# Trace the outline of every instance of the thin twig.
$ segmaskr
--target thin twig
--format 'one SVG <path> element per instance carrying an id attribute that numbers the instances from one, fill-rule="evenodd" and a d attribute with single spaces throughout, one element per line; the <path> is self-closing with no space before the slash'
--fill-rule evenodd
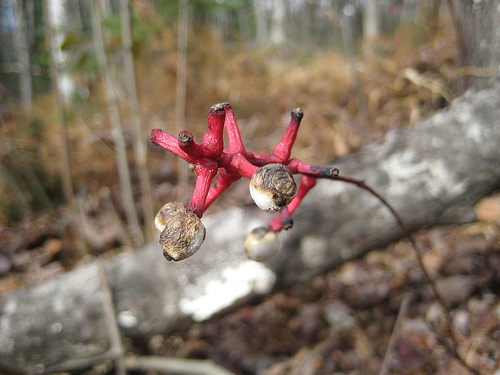
<path id="1" fill-rule="evenodd" d="M 291 370 L 290 375 L 307 375 L 315 373 L 314 370 L 316 370 L 316 365 L 318 358 L 326 357 L 329 352 L 338 344 L 339 336 L 339 331 L 336 329 L 330 331 L 329 335 L 305 355 L 305 357 L 295 356 L 294 362 L 295 362 Z"/>
<path id="2" fill-rule="evenodd" d="M 168 372 L 169 374 L 196 375 L 233 375 L 235 374 L 229 371 L 209 360 L 202 360 L 186 359 L 152 356 L 139 357 L 137 356 L 127 356 L 125 359 L 125 365 L 128 370 L 133 371 L 149 371 Z"/>
<path id="3" fill-rule="evenodd" d="M 116 208 L 110 195 L 110 190 L 108 187 L 104 187 L 99 190 L 101 196 L 103 200 L 103 204 L 106 211 L 110 214 L 115 225 L 118 230 L 120 240 L 125 246 L 132 247 L 133 245 L 129 237 L 125 226 Z"/>
<path id="4" fill-rule="evenodd" d="M 67 106 L 60 88 L 61 73 L 57 61 L 57 49 L 53 29 L 54 25 L 49 12 L 50 7 L 49 5 L 50 1 L 44 0 L 43 5 L 43 14 L 45 25 L 46 36 L 49 44 L 50 68 L 51 78 L 55 88 L 54 100 L 59 134 L 61 141 L 58 147 L 60 151 L 59 172 L 62 185 L 63 194 L 71 209 L 70 224 L 76 235 L 76 245 L 80 258 L 87 256 L 89 251 L 85 238 L 76 219 L 79 214 L 74 192 L 71 174 L 71 167 L 70 152 L 68 142 L 67 122 L 66 117 Z"/>
<path id="5" fill-rule="evenodd" d="M 102 303 L 104 312 L 104 316 L 107 323 L 108 333 L 110 341 L 111 349 L 118 353 L 122 353 L 115 358 L 115 370 L 117 375 L 126 375 L 125 365 L 123 355 L 125 351 L 123 347 L 119 328 L 116 320 L 116 316 L 112 298 L 111 291 L 101 264 L 97 262 L 97 270 L 99 281 L 99 285 L 102 295 Z"/>
<path id="6" fill-rule="evenodd" d="M 411 299 L 412 299 L 413 295 L 412 293 L 408 293 L 404 298 L 397 316 L 389 342 L 385 353 L 382 365 L 380 370 L 379 375 L 386 375 L 388 372 L 390 359 L 392 358 L 392 354 L 394 351 L 396 343 L 396 339 L 399 335 L 399 334 L 403 320 L 406 318 Z"/>

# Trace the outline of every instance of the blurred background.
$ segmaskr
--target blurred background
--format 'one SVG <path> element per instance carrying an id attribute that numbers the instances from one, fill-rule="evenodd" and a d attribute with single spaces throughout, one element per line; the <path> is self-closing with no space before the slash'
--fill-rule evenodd
<path id="1" fill-rule="evenodd" d="M 172 155 L 150 144 L 148 137 L 152 128 L 161 128 L 174 135 L 186 128 L 199 140 L 206 129 L 208 109 L 216 102 L 231 102 L 248 151 L 268 153 L 281 138 L 293 109 L 301 106 L 305 114 L 293 156 L 311 164 L 327 164 L 354 151 L 367 142 L 381 139 L 389 130 L 410 127 L 444 107 L 468 89 L 489 86 L 498 74 L 498 1 L 408 0 L 235 0 L 229 1 L 189 0 L 1 0 L 0 11 L 0 294 L 50 277 L 72 267 L 91 256 L 137 248 L 149 241 L 156 241 L 152 217 L 165 202 L 179 199 L 188 202 L 195 175 Z M 231 188 L 208 211 L 250 202 L 246 184 L 240 183 Z"/>

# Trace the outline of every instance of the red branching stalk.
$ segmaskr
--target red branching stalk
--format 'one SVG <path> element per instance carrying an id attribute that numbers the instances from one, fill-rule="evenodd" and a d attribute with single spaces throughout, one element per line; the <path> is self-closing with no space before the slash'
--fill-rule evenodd
<path id="1" fill-rule="evenodd" d="M 287 207 L 287 212 L 288 210 L 290 216 L 292 215 L 300 204 L 302 200 L 305 196 L 316 184 L 316 177 L 305 175 L 301 178 L 298 190 L 297 195 Z M 291 229 L 288 227 L 282 223 L 289 223 L 290 220 L 287 216 L 283 217 L 283 210 L 281 214 L 269 222 L 269 226 L 274 232 L 278 232 L 284 229 Z"/>
<path id="2" fill-rule="evenodd" d="M 216 162 L 209 159 L 202 159 L 205 163 L 197 163 L 195 166 L 195 172 L 197 176 L 195 187 L 192 198 L 187 208 L 188 211 L 194 211 L 200 219 L 202 217 L 205 210 L 205 204 L 208 194 L 210 187 L 211 182 L 216 175 L 218 167 Z"/>
<path id="3" fill-rule="evenodd" d="M 261 155 L 257 156 L 245 150 L 237 123 L 232 109 L 228 103 L 219 103 L 210 108 L 208 119 L 208 128 L 200 143 L 195 142 L 192 135 L 189 131 L 183 130 L 177 139 L 165 131 L 158 129 L 153 130 L 151 136 L 151 142 L 195 165 L 197 179 L 193 196 L 186 210 L 195 212 L 201 218 L 204 212 L 220 195 L 227 188 L 234 182 L 243 177 L 251 179 L 259 167 L 273 163 L 279 163 L 285 165 L 289 162 L 291 152 L 303 114 L 299 108 L 292 112 L 292 120 L 280 143 L 276 147 L 272 154 Z M 228 136 L 228 147 L 224 151 L 223 136 L 224 127 Z M 218 170 L 220 175 L 211 187 L 212 181 Z M 303 196 L 294 203 L 291 215 Z"/>
<path id="4" fill-rule="evenodd" d="M 228 142 L 228 147 L 227 151 L 229 154 L 234 153 L 245 153 L 245 149 L 243 144 L 238 126 L 232 109 L 228 103 L 225 103 L 225 112 L 226 116 L 224 124 L 227 132 L 229 141 Z"/>
<path id="5" fill-rule="evenodd" d="M 316 178 L 338 174 L 337 169 L 315 167 L 290 158 L 293 145 L 295 141 L 303 114 L 302 110 L 298 108 L 292 111 L 290 123 L 281 141 L 275 148 L 272 154 L 256 155 L 246 151 L 244 146 L 234 113 L 229 103 L 217 103 L 209 109 L 208 128 L 200 143 L 195 142 L 191 133 L 186 130 L 181 131 L 177 139 L 165 131 L 158 129 L 153 130 L 151 136 L 151 142 L 195 165 L 197 180 L 191 201 L 187 207 L 188 211 L 194 212 L 201 218 L 206 209 L 233 183 L 243 177 L 251 179 L 259 168 L 271 164 L 281 164 L 289 168 L 292 173 L 304 175 L 302 179 L 296 196 L 291 202 L 288 207 L 284 207 L 278 218 L 270 222 L 270 228 L 275 232 L 292 227 L 293 222 L 291 216 L 307 193 L 315 184 Z M 224 150 L 223 135 L 223 129 L 227 129 L 228 145 Z M 219 176 L 212 186 L 212 181 L 216 175 L 218 170 Z"/>
<path id="6" fill-rule="evenodd" d="M 451 326 L 450 311 L 434 282 L 425 268 L 419 250 L 410 232 L 392 206 L 380 195 L 362 181 L 339 175 L 339 170 L 332 167 L 321 167 L 307 164 L 295 159 L 290 159 L 292 147 L 295 141 L 303 114 L 300 107 L 291 112 L 291 121 L 282 139 L 271 154 L 255 155 L 245 150 L 234 114 L 228 103 L 219 103 L 210 108 L 208 120 L 208 128 L 200 143 L 194 142 L 192 133 L 182 130 L 178 139 L 162 130 L 156 129 L 152 131 L 151 142 L 195 165 L 197 177 L 192 199 L 186 209 L 182 203 L 172 205 L 168 204 L 157 214 L 157 222 L 162 223 L 160 240 L 165 256 L 168 260 L 182 260 L 192 255 L 200 248 L 205 236 L 205 229 L 200 220 L 207 208 L 233 183 L 243 177 L 251 179 L 250 187 L 252 196 L 260 207 L 267 211 L 280 211 L 278 216 L 271 220 L 267 227 L 256 228 L 245 240 L 245 252 L 254 260 L 263 261 L 273 256 L 280 247 L 276 234 L 283 229 L 290 229 L 293 225 L 292 215 L 310 190 L 314 187 L 318 178 L 325 178 L 353 184 L 369 192 L 388 208 L 414 248 L 421 267 L 446 315 L 448 323 L 448 333 L 452 339 L 452 347 L 447 347 L 453 355 L 460 360 L 463 366 L 476 373 L 457 352 L 458 343 Z M 302 174 L 298 190 L 291 174 Z M 228 147 L 224 150 L 223 133 L 225 128 L 228 136 Z M 218 180 L 211 184 L 218 172 Z M 268 202 L 272 207 L 265 207 Z"/>
<path id="7" fill-rule="evenodd" d="M 211 107 L 209 113 L 207 130 L 201 141 L 201 145 L 203 149 L 205 158 L 216 160 L 220 157 L 224 147 L 223 140 L 223 134 L 225 115 L 224 103 L 220 103 Z"/>
<path id="8" fill-rule="evenodd" d="M 168 133 L 160 129 L 153 129 L 151 135 L 151 140 L 153 144 L 157 145 L 174 154 L 180 157 L 191 164 L 195 164 L 196 157 L 194 160 L 184 149 L 183 151 L 179 145 L 178 139 L 174 137 Z"/>
<path id="9" fill-rule="evenodd" d="M 268 160 L 273 163 L 286 163 L 290 158 L 292 148 L 296 138 L 301 120 L 303 117 L 303 112 L 300 108 L 296 108 L 295 110 L 291 112 L 291 121 L 281 141 L 275 148 L 272 155 Z"/>
<path id="10" fill-rule="evenodd" d="M 219 176 L 210 189 L 205 203 L 205 209 L 207 209 L 220 195 L 226 189 L 234 182 L 235 182 L 242 177 L 238 174 L 232 174 L 223 169 L 222 167 L 219 171 Z"/>
<path id="11" fill-rule="evenodd" d="M 198 143 L 193 140 L 193 135 L 189 132 L 184 130 L 179 133 L 178 144 L 180 148 L 194 160 L 198 160 L 204 156 L 204 151 L 202 146 Z"/>

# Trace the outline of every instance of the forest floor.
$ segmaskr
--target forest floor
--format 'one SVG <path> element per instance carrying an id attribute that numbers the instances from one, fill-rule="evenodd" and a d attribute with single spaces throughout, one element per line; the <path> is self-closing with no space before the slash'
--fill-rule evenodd
<path id="1" fill-rule="evenodd" d="M 379 374 L 470 374 L 452 354 L 454 346 L 450 340 L 443 312 L 420 268 L 413 249 L 406 239 L 381 248 L 311 280 L 274 293 L 203 322 L 193 322 L 168 335 L 156 334 L 147 342 L 123 341 L 128 355 L 153 356 L 211 360 L 236 374 L 274 375 Z M 458 340 L 457 352 L 479 374 L 498 374 L 500 366 L 500 195 L 495 195 L 484 199 L 475 207 L 479 221 L 467 225 L 433 228 L 416 233 L 416 240 L 422 252 L 424 264 L 451 309 L 451 326 Z M 48 242 L 31 252 L 34 256 L 18 256 L 25 269 L 0 278 L 0 289 L 11 289 L 14 276 L 32 284 L 41 282 L 40 277 L 48 278 L 63 271 L 57 260 L 50 261 L 50 250 L 57 243 Z M 113 363 L 109 362 L 83 373 L 89 375 L 113 373 Z M 155 370 L 137 373 L 156 374 Z"/>
<path id="2" fill-rule="evenodd" d="M 413 249 L 407 241 L 403 240 L 382 249 L 376 250 L 357 260 L 351 261 L 326 274 L 266 297 L 254 304 L 248 304 L 234 311 L 201 323 L 193 323 L 188 329 L 166 336 L 153 337 L 149 343 L 148 354 L 189 358 L 208 358 L 238 374 L 284 375 L 289 374 L 470 374 L 451 353 L 452 343 L 448 334 L 443 312 L 418 264 Z M 477 207 L 478 216 L 483 220 L 468 225 L 434 228 L 417 233 L 416 239 L 423 252 L 424 264 L 451 309 L 451 325 L 458 341 L 457 351 L 469 366 L 481 374 L 497 374 L 500 366 L 500 208 L 500 195 L 482 200 Z"/>

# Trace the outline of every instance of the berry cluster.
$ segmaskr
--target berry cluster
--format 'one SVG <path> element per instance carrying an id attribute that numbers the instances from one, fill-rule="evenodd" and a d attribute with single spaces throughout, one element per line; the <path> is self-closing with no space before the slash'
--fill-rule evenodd
<path id="1" fill-rule="evenodd" d="M 317 178 L 335 178 L 338 174 L 338 169 L 329 167 L 320 167 L 303 163 L 290 157 L 303 114 L 299 107 L 291 112 L 291 121 L 282 139 L 270 154 L 256 155 L 245 150 L 233 111 L 228 103 L 217 103 L 210 108 L 208 118 L 208 127 L 200 143 L 195 142 L 191 133 L 185 130 L 180 132 L 178 139 L 161 129 L 153 129 L 151 136 L 151 142 L 165 149 L 194 165 L 197 177 L 192 199 L 187 206 L 180 202 L 167 203 L 158 213 L 155 220 L 156 227 L 161 232 L 160 241 L 165 259 L 177 261 L 184 259 L 194 254 L 201 246 L 205 237 L 205 229 L 201 221 L 204 212 L 231 184 L 243 177 L 250 179 L 250 194 L 259 208 L 271 212 L 279 212 L 278 216 L 269 222 L 268 226 L 255 229 L 245 240 L 245 250 L 250 258 L 259 261 L 267 260 L 279 250 L 279 243 L 276 233 L 284 229 L 290 229 L 293 225 L 292 215 L 308 191 L 315 186 Z M 302 174 L 298 188 L 292 174 Z M 229 144 L 224 148 L 223 132 L 225 128 Z M 218 172 L 218 178 L 212 183 Z"/>
<path id="2" fill-rule="evenodd" d="M 290 158 L 291 152 L 303 114 L 301 108 L 293 109 L 291 121 L 281 141 L 275 148 L 272 154 L 255 155 L 245 150 L 232 109 L 227 103 L 220 103 L 211 107 L 209 113 L 208 128 L 200 143 L 194 142 L 192 134 L 187 131 L 181 131 L 178 139 L 163 131 L 156 129 L 152 131 L 151 139 L 153 143 L 181 157 L 188 162 L 194 164 L 197 177 L 195 189 L 191 201 L 187 207 L 181 202 L 168 203 L 157 213 L 155 224 L 160 233 L 160 243 L 167 260 L 182 260 L 194 254 L 201 246 L 205 237 L 205 229 L 200 219 L 204 212 L 226 188 L 242 177 L 250 179 L 250 194 L 257 205 L 265 211 L 279 212 L 278 216 L 269 222 L 268 226 L 254 229 L 245 239 L 245 251 L 250 258 L 260 262 L 272 257 L 279 250 L 279 242 L 276 233 L 283 229 L 289 229 L 294 225 L 291 216 L 309 190 L 315 186 L 317 178 L 325 178 L 341 181 L 358 186 L 377 198 L 391 213 L 412 246 L 424 275 L 429 282 L 446 316 L 447 334 L 451 337 L 453 345 L 448 348 L 454 357 L 473 373 L 478 374 L 457 352 L 458 342 L 450 323 L 452 321 L 449 308 L 424 265 L 423 258 L 411 233 L 397 212 L 385 199 L 362 180 L 340 175 L 337 168 L 312 166 Z M 228 147 L 224 150 L 223 139 L 223 131 L 225 127 L 228 137 Z M 292 174 L 302 174 L 298 189 Z M 218 179 L 211 185 L 218 171 Z"/>

